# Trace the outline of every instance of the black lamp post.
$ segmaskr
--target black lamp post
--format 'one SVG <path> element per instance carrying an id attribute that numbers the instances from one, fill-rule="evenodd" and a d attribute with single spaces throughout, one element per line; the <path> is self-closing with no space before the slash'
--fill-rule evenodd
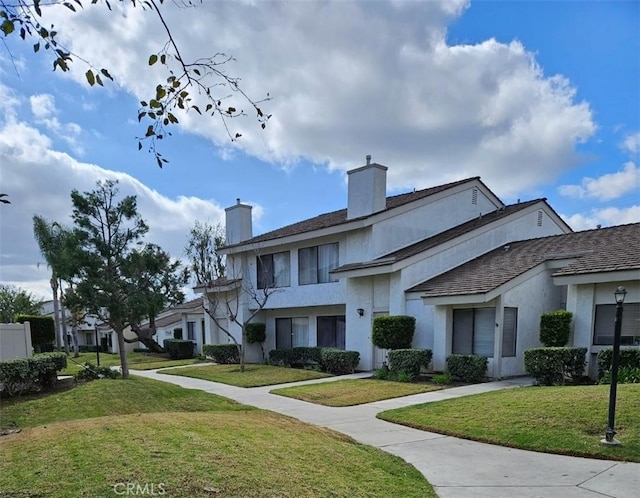
<path id="1" fill-rule="evenodd" d="M 616 303 L 616 313 L 614 333 L 612 361 L 611 368 L 611 376 L 608 417 L 608 426 L 605 435 L 605 439 L 601 440 L 602 444 L 609 445 L 621 445 L 620 441 L 615 439 L 616 431 L 614 430 L 616 398 L 617 394 L 617 383 L 619 360 L 620 353 L 621 331 L 623 308 L 624 299 L 627 293 L 625 287 L 619 286 L 614 292 Z"/>

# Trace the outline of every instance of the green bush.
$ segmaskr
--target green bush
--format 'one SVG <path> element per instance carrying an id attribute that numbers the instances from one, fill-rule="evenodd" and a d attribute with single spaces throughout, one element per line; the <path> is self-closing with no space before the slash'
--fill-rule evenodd
<path id="1" fill-rule="evenodd" d="M 292 352 L 293 365 L 321 364 L 321 347 L 293 347 Z"/>
<path id="2" fill-rule="evenodd" d="M 625 367 L 636 368 L 640 368 L 640 348 L 633 347 L 629 348 L 625 347 L 620 349 L 619 368 Z M 611 347 L 606 349 L 601 349 L 597 355 L 598 373 L 598 378 L 601 379 L 605 373 L 611 369 L 613 350 Z"/>
<path id="3" fill-rule="evenodd" d="M 285 366 L 289 367 L 292 366 L 294 357 L 292 349 L 277 349 L 269 351 L 269 364 L 279 366 Z"/>
<path id="4" fill-rule="evenodd" d="M 569 339 L 572 316 L 571 312 L 563 310 L 558 310 L 551 312 L 542 314 L 540 320 L 540 342 L 546 347 L 563 347 L 567 345 Z"/>
<path id="5" fill-rule="evenodd" d="M 413 373 L 405 371 L 398 371 L 393 377 L 393 379 L 397 382 L 403 382 L 408 383 L 413 381 L 415 377 Z"/>
<path id="6" fill-rule="evenodd" d="M 617 382 L 621 384 L 640 383 L 640 368 L 636 367 L 623 366 L 619 368 L 618 373 Z M 603 374 L 599 381 L 599 384 L 611 384 L 611 370 L 606 370 Z"/>
<path id="7" fill-rule="evenodd" d="M 384 366 L 383 367 L 376 369 L 373 373 L 373 378 L 380 380 L 388 380 L 390 375 L 388 367 Z"/>
<path id="8" fill-rule="evenodd" d="M 76 380 L 81 381 L 90 381 L 105 378 L 112 379 L 116 379 L 120 375 L 118 371 L 107 366 L 96 366 L 89 362 L 86 362 L 81 370 L 77 372 L 75 376 Z"/>
<path id="9" fill-rule="evenodd" d="M 55 341 L 55 326 L 53 317 L 49 316 L 17 315 L 16 318 L 16 322 L 23 323 L 27 320 L 30 324 L 32 345 L 37 353 L 41 351 L 41 346 L 51 344 Z"/>
<path id="10" fill-rule="evenodd" d="M 211 358 L 215 363 L 222 364 L 238 364 L 240 361 L 240 357 L 238 349 L 235 344 L 213 344 L 209 345 L 203 345 L 202 351 L 205 356 Z"/>
<path id="11" fill-rule="evenodd" d="M 415 317 L 402 315 L 395 316 L 380 316 L 375 318 L 373 322 L 372 339 L 373 344 L 378 347 L 384 349 L 410 349 L 415 329 Z"/>
<path id="12" fill-rule="evenodd" d="M 421 366 L 427 368 L 432 358 L 432 351 L 428 349 L 395 349 L 388 352 L 389 369 L 391 374 L 397 376 L 400 372 L 404 372 L 416 376 L 420 374 Z"/>
<path id="13" fill-rule="evenodd" d="M 355 351 L 348 351 L 335 348 L 321 348 L 321 363 L 324 369 L 328 373 L 339 374 L 354 373 L 359 362 L 360 356 L 359 352 Z"/>
<path id="14" fill-rule="evenodd" d="M 0 362 L 0 384 L 2 384 L 4 393 L 9 396 L 21 394 L 25 392 L 36 391 L 49 388 L 55 384 L 58 372 L 66 367 L 66 355 L 63 353 L 50 353 L 46 354 L 42 354 L 27 358 L 22 358 Z"/>
<path id="15" fill-rule="evenodd" d="M 248 323 L 245 328 L 247 342 L 250 344 L 259 343 L 265 342 L 266 338 L 266 325 L 263 323 Z"/>
<path id="16" fill-rule="evenodd" d="M 443 385 L 448 385 L 452 383 L 452 377 L 450 373 L 449 372 L 446 372 L 442 373 L 436 374 L 432 376 L 431 380 L 434 384 Z"/>
<path id="17" fill-rule="evenodd" d="M 172 359 L 186 359 L 193 358 L 194 352 L 195 343 L 189 340 L 169 339 L 165 339 L 163 344 L 165 351 L 170 357 Z"/>
<path id="18" fill-rule="evenodd" d="M 104 352 L 101 346 L 91 345 L 79 345 L 78 349 L 80 353 L 95 353 L 96 351 L 100 352 Z"/>
<path id="19" fill-rule="evenodd" d="M 535 378 L 537 382 L 543 385 L 564 385 L 566 377 L 574 380 L 582 376 L 586 361 L 587 348 L 563 347 L 549 347 L 545 348 L 534 348 L 526 350 L 524 354 L 524 364 L 526 372 Z"/>
<path id="20" fill-rule="evenodd" d="M 269 363 L 273 365 L 290 366 L 304 366 L 317 364 L 321 364 L 321 347 L 296 347 L 291 349 L 285 349 L 271 350 L 269 353 Z"/>
<path id="21" fill-rule="evenodd" d="M 452 354 L 447 357 L 446 362 L 448 371 L 452 377 L 457 378 L 465 382 L 478 382 L 484 379 L 488 364 L 488 359 L 486 356 L 474 355 L 468 355 Z"/>
<path id="22" fill-rule="evenodd" d="M 146 347 L 142 348 L 135 348 L 134 347 L 133 352 L 140 353 L 148 353 L 151 351 L 147 348 Z"/>

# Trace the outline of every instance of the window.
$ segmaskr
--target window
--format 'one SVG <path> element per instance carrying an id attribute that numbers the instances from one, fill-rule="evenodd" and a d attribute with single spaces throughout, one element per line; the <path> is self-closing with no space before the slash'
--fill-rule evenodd
<path id="1" fill-rule="evenodd" d="M 257 258 L 257 278 L 258 288 L 261 289 L 276 287 L 286 287 L 290 286 L 290 253 L 288 251 L 259 256 Z"/>
<path id="2" fill-rule="evenodd" d="M 338 243 L 332 243 L 300 249 L 298 252 L 299 272 L 298 280 L 300 285 L 323 283 L 337 281 L 331 276 L 329 272 L 338 267 Z"/>
<path id="3" fill-rule="evenodd" d="M 317 318 L 317 346 L 322 347 L 330 347 L 342 349 L 345 349 L 345 315 L 340 316 L 325 316 Z"/>
<path id="4" fill-rule="evenodd" d="M 511 357 L 516 356 L 517 319 L 517 308 L 509 307 L 505 307 L 504 310 L 503 331 L 502 346 L 502 357 Z"/>
<path id="5" fill-rule="evenodd" d="M 195 322 L 191 321 L 187 321 L 187 340 L 196 341 L 195 328 Z"/>
<path id="6" fill-rule="evenodd" d="M 94 333 L 92 332 L 87 332 L 86 335 L 85 345 L 90 346 L 94 345 Z"/>
<path id="7" fill-rule="evenodd" d="M 308 317 L 298 317 L 294 318 L 276 318 L 276 349 L 289 349 L 293 347 L 303 347 L 309 345 L 308 334 L 309 322 Z"/>
<path id="8" fill-rule="evenodd" d="M 593 342 L 594 345 L 612 345 L 613 341 L 616 311 L 616 304 L 603 304 L 601 305 L 596 305 L 596 309 Z M 640 346 L 640 303 L 624 303 L 621 329 L 621 345 L 631 345 Z"/>
<path id="9" fill-rule="evenodd" d="M 457 309 L 453 311 L 453 354 L 475 354 L 489 357 L 493 357 L 495 329 L 495 308 L 479 308 L 475 309 Z"/>

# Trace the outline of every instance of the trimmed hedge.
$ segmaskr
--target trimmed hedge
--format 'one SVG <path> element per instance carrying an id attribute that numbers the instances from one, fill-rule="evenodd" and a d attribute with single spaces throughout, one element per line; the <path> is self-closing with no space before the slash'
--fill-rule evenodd
<path id="1" fill-rule="evenodd" d="M 207 345 L 203 345 L 202 351 L 204 356 L 212 358 L 215 363 L 222 364 L 238 364 L 240 361 L 240 357 L 238 349 L 235 344 L 211 344 Z"/>
<path id="2" fill-rule="evenodd" d="M 380 316 L 375 318 L 373 322 L 372 337 L 372 341 L 375 346 L 384 349 L 410 349 L 415 330 L 415 317 L 403 315 L 396 315 L 394 316 Z"/>
<path id="3" fill-rule="evenodd" d="M 388 352 L 389 370 L 392 375 L 397 375 L 401 372 L 403 372 L 416 376 L 420 374 L 421 366 L 427 368 L 432 358 L 432 351 L 428 349 L 395 349 Z"/>
<path id="4" fill-rule="evenodd" d="M 335 348 L 321 348 L 320 354 L 322 367 L 327 373 L 338 374 L 354 373 L 359 362 L 360 356 L 359 352 L 343 350 Z"/>
<path id="5" fill-rule="evenodd" d="M 540 342 L 546 347 L 563 347 L 567 345 L 569 339 L 571 327 L 572 313 L 564 310 L 559 310 L 542 314 L 540 320 Z"/>
<path id="6" fill-rule="evenodd" d="M 36 351 L 40 352 L 40 346 L 46 344 L 52 344 L 55 340 L 55 325 L 53 317 L 49 316 L 17 315 L 16 318 L 16 322 L 23 323 L 26 321 L 30 322 L 31 336 L 32 345 Z"/>
<path id="7" fill-rule="evenodd" d="M 640 368 L 640 348 L 634 347 L 629 348 L 625 347 L 620 349 L 619 368 L 626 367 L 633 368 Z M 602 379 L 606 372 L 610 370 L 613 356 L 613 351 L 612 347 L 607 349 L 601 349 L 597 355 L 598 373 L 598 379 Z"/>
<path id="8" fill-rule="evenodd" d="M 56 382 L 58 372 L 67 367 L 67 356 L 63 353 L 49 353 L 36 355 L 28 358 L 22 358 L 0 362 L 0 384 L 2 384 L 2 391 L 10 396 L 17 395 L 27 392 L 50 388 Z"/>
<path id="9" fill-rule="evenodd" d="M 269 363 L 274 365 L 289 366 L 302 366 L 310 364 L 321 364 L 321 347 L 296 347 L 291 349 L 285 349 L 271 350 L 269 353 Z"/>
<path id="10" fill-rule="evenodd" d="M 459 379 L 465 382 L 478 382 L 483 380 L 485 376 L 488 364 L 488 359 L 486 356 L 474 355 L 469 355 L 453 354 L 446 357 L 447 369 L 451 376 Z"/>
<path id="11" fill-rule="evenodd" d="M 191 341 L 187 340 L 173 339 L 165 339 L 163 344 L 165 351 L 169 355 L 171 359 L 186 359 L 193 358 L 194 352 L 195 343 Z"/>
<path id="12" fill-rule="evenodd" d="M 100 352 L 104 352 L 101 346 L 91 345 L 82 345 L 78 346 L 79 353 L 95 353 L 96 351 Z"/>
<path id="13" fill-rule="evenodd" d="M 266 323 L 250 323 L 245 326 L 246 337 L 248 344 L 261 343 L 265 342 L 266 338 Z"/>
<path id="14" fill-rule="evenodd" d="M 587 348 L 565 347 L 549 347 L 545 348 L 533 348 L 524 351 L 524 364 L 526 372 L 534 377 L 538 383 L 545 385 L 565 385 L 565 378 L 577 379 L 583 374 L 586 362 L 586 358 Z"/>

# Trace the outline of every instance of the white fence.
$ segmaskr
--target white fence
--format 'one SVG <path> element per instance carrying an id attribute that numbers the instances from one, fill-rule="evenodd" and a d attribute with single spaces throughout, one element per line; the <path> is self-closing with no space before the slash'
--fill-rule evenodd
<path id="1" fill-rule="evenodd" d="M 30 327 L 29 321 L 22 324 L 18 323 L 4 324 L 0 324 L 0 361 L 32 356 L 32 347 Z"/>

